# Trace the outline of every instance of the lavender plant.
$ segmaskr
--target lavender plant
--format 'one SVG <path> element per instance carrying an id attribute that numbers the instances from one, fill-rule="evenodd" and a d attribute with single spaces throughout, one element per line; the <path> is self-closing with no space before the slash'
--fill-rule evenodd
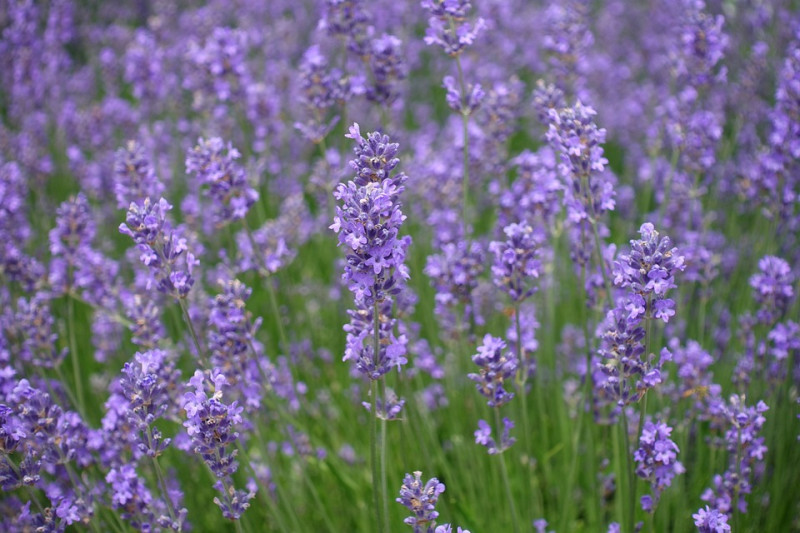
<path id="1" fill-rule="evenodd" d="M 798 295 L 800 33 L 797 2 L 607 1 L 504 2 L 351 0 L 244 2 L 102 2 L 5 0 L 0 8 L 0 531 L 390 531 L 401 528 L 428 533 L 466 531 L 441 519 L 469 525 L 473 531 L 792 531 L 800 521 L 795 492 L 799 461 L 800 302 Z M 381 125 L 366 135 L 354 122 Z"/>

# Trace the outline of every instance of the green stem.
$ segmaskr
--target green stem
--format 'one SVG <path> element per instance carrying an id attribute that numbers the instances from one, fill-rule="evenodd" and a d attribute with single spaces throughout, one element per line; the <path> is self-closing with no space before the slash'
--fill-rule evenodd
<path id="1" fill-rule="evenodd" d="M 626 412 L 624 406 L 621 410 L 621 416 L 620 421 L 623 441 L 622 444 L 623 452 L 625 455 L 625 461 L 626 475 L 629 493 L 635 498 L 634 489 L 634 472 L 630 447 L 630 441 L 628 433 L 629 424 Z M 623 530 L 630 533 L 634 532 L 635 506 L 635 502 L 628 499 L 626 518 L 626 528 Z M 625 502 L 624 494 L 620 496 Z"/>
<path id="2" fill-rule="evenodd" d="M 386 460 L 387 442 L 386 444 L 387 424 L 385 413 L 387 406 L 387 400 L 385 379 L 381 378 L 379 382 L 380 391 L 383 402 L 384 416 L 381 416 L 380 423 L 380 460 L 381 486 L 383 510 L 383 514 L 385 522 L 384 527 L 387 532 L 391 530 L 389 520 L 388 493 L 388 486 Z"/>
<path id="3" fill-rule="evenodd" d="M 498 454 L 501 468 L 501 473 L 504 485 L 506 497 L 509 505 L 511 517 L 512 517 L 513 529 L 515 533 L 520 533 L 520 527 L 513 496 L 512 494 L 507 467 L 503 450 Z M 494 408 L 495 422 L 498 431 L 498 435 L 502 433 L 502 423 L 500 417 L 499 409 Z"/>
<path id="4" fill-rule="evenodd" d="M 466 99 L 468 98 L 462 65 L 461 66 L 460 55 L 455 58 L 457 69 L 462 102 L 462 124 L 463 146 L 463 164 L 462 195 L 462 217 L 464 236 L 469 243 L 470 237 L 469 226 L 469 195 L 468 193 L 470 184 L 469 169 L 469 120 L 470 116 L 467 110 Z"/>
<path id="5" fill-rule="evenodd" d="M 378 427 L 377 408 L 378 385 L 375 380 L 371 380 L 371 408 L 372 419 L 370 425 L 370 460 L 372 475 L 373 500 L 375 512 L 375 527 L 377 532 L 384 532 L 383 507 L 379 488 L 380 478 L 378 463 Z"/>
<path id="6" fill-rule="evenodd" d="M 169 494 L 168 487 L 157 457 L 153 455 L 152 460 L 157 478 L 163 492 L 163 496 L 167 506 L 167 510 L 171 521 L 173 524 L 177 524 L 176 514 Z M 148 439 L 151 438 L 149 434 L 150 430 L 148 428 Z M 180 527 L 178 531 L 181 531 Z"/>
<path id="7" fill-rule="evenodd" d="M 188 328 L 197 352 L 200 364 L 204 367 L 206 359 L 204 352 L 201 347 L 198 336 L 192 322 L 191 317 L 190 317 L 185 299 L 181 298 L 178 300 L 182 313 L 183 318 Z"/>
<path id="8" fill-rule="evenodd" d="M 82 380 L 82 376 L 75 332 L 74 305 L 74 300 L 68 297 L 68 302 L 67 324 L 71 357 L 77 400 L 77 407 L 82 417 L 86 419 L 85 405 Z"/>
<path id="9" fill-rule="evenodd" d="M 270 301 L 270 306 L 278 328 L 279 338 L 283 349 L 288 353 L 290 347 L 284 328 L 277 301 L 277 299 L 273 285 L 270 277 L 264 281 L 266 281 L 267 288 Z"/>

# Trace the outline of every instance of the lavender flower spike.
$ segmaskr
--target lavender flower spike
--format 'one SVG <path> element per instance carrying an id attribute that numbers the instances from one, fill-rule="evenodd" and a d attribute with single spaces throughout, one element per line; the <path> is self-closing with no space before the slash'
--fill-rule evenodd
<path id="1" fill-rule="evenodd" d="M 349 164 L 357 174 L 352 182 L 339 184 L 333 195 L 343 205 L 337 206 L 332 229 L 338 233 L 339 244 L 347 249 L 347 263 L 343 277 L 354 296 L 355 309 L 350 311 L 351 321 L 344 328 L 348 335 L 344 359 L 355 361 L 357 369 L 369 378 L 375 380 L 388 373 L 391 367 L 406 364 L 405 336 L 395 337 L 394 332 L 397 319 L 391 318 L 393 298 L 401 292 L 409 275 L 405 262 L 406 250 L 411 241 L 409 236 L 399 237 L 399 229 L 404 219 L 399 198 L 404 189 L 405 174 L 392 174 L 399 161 L 395 156 L 399 145 L 390 142 L 389 137 L 376 132 L 368 134 L 366 139 L 361 136 L 358 124 L 353 124 L 347 136 L 356 142 L 355 157 Z M 376 354 L 374 339 L 376 324 L 380 340 Z"/>
<path id="2" fill-rule="evenodd" d="M 434 509 L 439 497 L 445 490 L 445 485 L 439 482 L 437 478 L 432 478 L 423 485 L 420 470 L 412 474 L 406 474 L 400 492 L 400 496 L 395 500 L 412 512 L 412 516 L 406 518 L 404 522 L 414 528 L 414 533 L 435 533 L 435 520 L 440 514 Z"/>
<path id="3" fill-rule="evenodd" d="M 480 367 L 480 374 L 472 373 L 468 375 L 469 379 L 476 382 L 478 391 L 487 398 L 489 407 L 499 407 L 507 403 L 514 397 L 514 393 L 506 390 L 504 385 L 506 381 L 511 380 L 515 375 L 518 365 L 517 357 L 510 351 L 506 349 L 506 342 L 487 333 L 483 340 L 483 345 L 478 348 L 478 353 L 473 356 L 473 362 Z"/>

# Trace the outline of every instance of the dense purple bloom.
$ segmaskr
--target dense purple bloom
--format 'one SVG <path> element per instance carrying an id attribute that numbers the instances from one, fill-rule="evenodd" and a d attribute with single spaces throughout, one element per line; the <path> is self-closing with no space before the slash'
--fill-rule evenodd
<path id="1" fill-rule="evenodd" d="M 96 232 L 96 228 L 87 198 L 82 194 L 78 194 L 60 205 L 56 213 L 56 226 L 49 233 L 50 251 L 53 257 L 50 267 L 50 281 L 55 289 L 65 291 L 75 284 L 75 270 L 83 264 L 81 256 L 89 246 Z"/>
<path id="2" fill-rule="evenodd" d="M 427 45 L 438 45 L 449 55 L 457 57 L 464 49 L 473 44 L 478 35 L 486 28 L 486 23 L 483 18 L 478 18 L 473 22 L 468 22 L 467 17 L 472 4 L 467 0 L 421 0 L 421 6 L 433 15 L 429 19 L 424 40 Z"/>
<path id="3" fill-rule="evenodd" d="M 234 100 L 243 90 L 249 79 L 246 57 L 248 44 L 246 32 L 240 29 L 233 29 L 226 27 L 216 27 L 202 45 L 192 40 L 187 54 L 192 70 L 184 81 L 184 87 L 195 92 L 194 104 L 201 108 L 212 107 L 215 102 L 224 102 Z M 206 103 L 206 99 L 211 99 L 210 105 Z"/>
<path id="4" fill-rule="evenodd" d="M 399 96 L 396 85 L 407 77 L 407 69 L 402 48 L 402 41 L 394 35 L 385 34 L 372 40 L 369 61 L 372 84 L 367 87 L 366 94 L 367 99 L 381 105 L 391 106 Z"/>
<path id="5" fill-rule="evenodd" d="M 349 311 L 351 322 L 345 328 L 348 334 L 344 360 L 355 360 L 358 370 L 371 379 L 377 379 L 389 372 L 392 366 L 405 364 L 405 339 L 394 335 L 395 319 L 391 318 L 393 297 L 400 293 L 409 274 L 404 262 L 410 238 L 397 235 L 404 218 L 399 200 L 406 177 L 403 173 L 391 175 L 399 161 L 395 156 L 398 144 L 390 142 L 388 136 L 372 132 L 365 140 L 361 135 L 358 125 L 354 123 L 348 136 L 356 142 L 355 159 L 349 163 L 356 173 L 354 181 L 339 184 L 333 196 L 344 205 L 337 206 L 332 229 L 338 233 L 339 243 L 347 248 L 347 263 L 343 277 L 354 296 L 356 309 Z M 375 323 L 380 337 L 378 354 L 374 348 Z"/>
<path id="6" fill-rule="evenodd" d="M 586 79 L 590 65 L 590 55 L 594 38 L 588 26 L 588 9 L 582 2 L 569 0 L 562 2 L 556 2 L 549 5 L 545 12 L 546 26 L 547 31 L 543 37 L 542 44 L 548 56 L 548 63 L 557 89 L 574 98 L 586 98 Z"/>
<path id="7" fill-rule="evenodd" d="M 428 257 L 424 272 L 431 280 L 431 284 L 436 289 L 435 302 L 435 311 L 440 320 L 443 330 L 454 337 L 468 330 L 472 322 L 477 323 L 482 321 L 475 295 L 481 273 L 485 268 L 485 247 L 478 241 L 467 242 L 462 240 L 441 245 L 440 253 Z"/>
<path id="8" fill-rule="evenodd" d="M 629 254 L 621 254 L 618 260 L 614 262 L 614 284 L 629 291 L 624 307 L 628 314 L 628 320 L 633 324 L 638 324 L 644 319 L 659 319 L 666 323 L 674 313 L 674 302 L 666 297 L 666 292 L 675 287 L 674 274 L 685 269 L 684 257 L 678 254 L 678 249 L 673 247 L 669 237 L 659 238 L 659 234 L 650 223 L 644 223 L 640 229 L 641 239 L 631 241 L 631 250 Z"/>
<path id="9" fill-rule="evenodd" d="M 55 332 L 55 321 L 51 309 L 50 300 L 41 293 L 37 293 L 29 301 L 21 297 L 17 303 L 17 311 L 12 322 L 6 325 L 11 336 L 20 342 L 19 355 L 23 360 L 38 366 L 52 368 L 61 364 L 67 354 L 67 348 L 58 349 L 58 336 Z"/>
<path id="10" fill-rule="evenodd" d="M 669 438 L 673 428 L 662 422 L 646 422 L 640 437 L 640 446 L 634 453 L 634 458 L 636 462 L 636 474 L 649 483 L 653 492 L 652 496 L 646 495 L 641 498 L 642 508 L 648 512 L 654 512 L 659 500 L 662 491 L 671 484 L 675 476 L 685 472 L 685 467 L 677 460 L 678 446 Z"/>
<path id="11" fill-rule="evenodd" d="M 343 39 L 347 44 L 348 50 L 357 56 L 364 57 L 368 55 L 370 18 L 362 0 L 325 0 L 323 9 L 323 13 L 319 23 L 319 28 L 324 30 L 330 35 Z"/>
<path id="12" fill-rule="evenodd" d="M 606 138 L 606 131 L 594 122 L 595 110 L 578 101 L 574 106 L 560 109 L 551 109 L 547 139 L 560 158 L 559 171 L 565 182 L 565 202 L 570 220 L 577 223 L 584 219 L 593 219 L 608 210 L 613 210 L 615 205 L 613 183 L 606 166 L 608 162 L 604 155 L 603 144 Z"/>
<path id="13" fill-rule="evenodd" d="M 194 284 L 192 272 L 198 262 L 188 249 L 187 242 L 179 230 L 173 228 L 167 219 L 167 213 L 172 207 L 163 197 L 155 204 L 151 202 L 150 198 L 146 198 L 142 204 L 131 203 L 126 216 L 126 223 L 120 224 L 119 231 L 131 237 L 137 245 L 142 263 L 149 267 L 159 291 L 169 294 L 177 298 L 185 298 Z"/>
<path id="14" fill-rule="evenodd" d="M 159 457 L 170 443 L 171 439 L 163 437 L 160 431 L 153 425 L 156 420 L 164 417 L 174 404 L 181 371 L 175 369 L 167 353 L 162 350 L 151 350 L 143 353 L 136 352 L 132 361 L 124 363 L 120 384 L 123 395 L 128 401 L 128 421 L 136 432 L 137 444 L 140 452 L 151 457 Z"/>
<path id="15" fill-rule="evenodd" d="M 262 377 L 259 368 L 257 347 L 256 333 L 262 322 L 260 317 L 253 320 L 251 314 L 245 307 L 252 290 L 238 280 L 232 280 L 223 284 L 223 292 L 215 296 L 211 303 L 208 316 L 207 343 L 209 349 L 211 366 L 218 368 L 228 377 L 230 386 L 239 391 L 248 408 L 256 408 L 260 406 Z"/>
<path id="16" fill-rule="evenodd" d="M 552 117 L 558 116 L 558 111 L 566 106 L 566 102 L 564 92 L 554 84 L 541 80 L 537 80 L 536 87 L 532 94 L 532 103 L 538 119 L 543 126 L 548 127 Z M 552 109 L 555 113 L 550 113 Z"/>
<path id="17" fill-rule="evenodd" d="M 244 168 L 236 161 L 242 156 L 229 142 L 226 146 L 221 138 L 216 137 L 206 140 L 200 138 L 197 145 L 187 153 L 186 166 L 187 173 L 192 174 L 204 185 L 208 187 L 207 192 L 212 201 L 211 207 L 215 224 L 219 226 L 244 218 L 250 208 L 259 198 L 258 192 L 249 185 Z"/>
<path id="18" fill-rule="evenodd" d="M 537 289 L 533 284 L 534 280 L 539 277 L 541 269 L 541 263 L 538 258 L 541 239 L 540 235 L 529 225 L 523 222 L 510 224 L 503 229 L 507 237 L 507 241 L 494 241 L 490 243 L 489 248 L 494 255 L 494 260 L 492 268 L 493 280 L 495 285 L 507 293 L 513 302 L 517 303 L 530 297 Z"/>
<path id="19" fill-rule="evenodd" d="M 626 290 L 625 298 L 617 301 L 617 307 L 608 313 L 603 327 L 605 331 L 599 353 L 603 361 L 601 368 L 603 376 L 598 385 L 612 394 L 620 406 L 637 401 L 651 388 L 662 382 L 661 370 L 663 363 L 672 359 L 672 353 L 664 347 L 657 359 L 653 353 L 645 353 L 646 329 L 646 320 L 660 320 L 667 322 L 674 313 L 674 301 L 665 297 L 668 290 L 675 287 L 673 274 L 685 268 L 683 256 L 679 255 L 668 237 L 659 238 L 659 234 L 649 222 L 640 227 L 641 239 L 631 241 L 631 251 L 627 254 L 620 254 L 618 260 L 614 262 L 614 284 Z"/>
<path id="20" fill-rule="evenodd" d="M 699 533 L 723 533 L 730 532 L 731 528 L 728 522 L 728 518 L 727 514 L 723 513 L 716 509 L 712 509 L 707 506 L 698 510 L 699 511 L 691 516 L 693 517 Z"/>
<path id="21" fill-rule="evenodd" d="M 124 146 L 116 151 L 114 161 L 114 191 L 117 201 L 117 208 L 127 208 L 131 202 L 141 202 L 148 197 L 160 197 L 164 189 L 164 185 L 160 182 L 142 144 L 136 141 L 128 141 Z"/>
<path id="22" fill-rule="evenodd" d="M 750 282 L 755 300 L 760 306 L 756 317 L 763 323 L 770 324 L 779 319 L 785 314 L 794 296 L 793 284 L 795 280 L 789 264 L 783 259 L 772 256 L 765 256 L 758 261 L 759 272 L 750 277 Z"/>
<path id="23" fill-rule="evenodd" d="M 478 353 L 474 355 L 472 361 L 480 367 L 480 374 L 469 374 L 468 378 L 476 382 L 477 390 L 488 399 L 488 406 L 493 407 L 499 407 L 507 403 L 514 397 L 514 393 L 506 390 L 506 382 L 510 381 L 516 374 L 518 363 L 516 356 L 506 349 L 506 344 L 502 339 L 486 334 L 483 340 L 483 344 L 478 348 Z"/>
<path id="24" fill-rule="evenodd" d="M 185 394 L 183 405 L 187 420 L 183 423 L 191 440 L 193 451 L 201 456 L 217 479 L 215 487 L 222 495 L 222 499 L 215 497 L 215 502 L 222 510 L 224 517 L 237 521 L 249 506 L 249 500 L 254 497 L 254 491 L 237 490 L 233 487 L 231 477 L 238 469 L 236 442 L 240 438 L 236 427 L 242 422 L 241 413 L 243 409 L 236 401 L 228 405 L 222 402 L 223 389 L 227 386 L 227 377 L 217 370 L 208 374 L 197 370 L 188 384 L 193 390 Z M 214 389 L 210 398 L 206 393 L 208 389 Z"/>
<path id="25" fill-rule="evenodd" d="M 434 533 L 435 521 L 439 514 L 435 509 L 439 497 L 445 490 L 445 485 L 439 482 L 437 478 L 432 478 L 423 484 L 421 477 L 422 472 L 417 471 L 412 474 L 406 474 L 400 490 L 400 496 L 395 500 L 412 512 L 412 516 L 406 518 L 403 522 L 414 528 L 414 533 Z"/>

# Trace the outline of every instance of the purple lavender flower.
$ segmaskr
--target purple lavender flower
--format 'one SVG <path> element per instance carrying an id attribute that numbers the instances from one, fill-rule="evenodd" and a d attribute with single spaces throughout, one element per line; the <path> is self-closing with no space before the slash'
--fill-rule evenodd
<path id="1" fill-rule="evenodd" d="M 485 250 L 479 241 L 466 242 L 462 240 L 441 245 L 440 253 L 428 256 L 424 272 L 431 279 L 431 283 L 436 290 L 435 301 L 435 311 L 440 320 L 443 330 L 454 337 L 468 330 L 471 323 L 478 323 L 482 321 L 475 296 L 475 291 L 478 286 L 479 279 L 485 267 Z"/>
<path id="2" fill-rule="evenodd" d="M 538 258 L 541 238 L 529 224 L 523 222 L 511 224 L 503 229 L 507 237 L 507 241 L 494 241 L 490 243 L 489 249 L 494 255 L 494 260 L 492 268 L 493 280 L 496 286 L 508 294 L 512 301 L 516 304 L 533 295 L 537 288 L 533 284 L 533 280 L 539 277 L 541 267 L 541 263 Z"/>
<path id="3" fill-rule="evenodd" d="M 471 115 L 480 107 L 486 95 L 480 84 L 471 85 L 466 88 L 467 95 L 462 95 L 455 78 L 451 76 L 445 76 L 443 80 L 443 87 L 447 90 L 446 101 L 451 109 L 462 115 Z"/>
<path id="4" fill-rule="evenodd" d="M 478 430 L 474 431 L 475 443 L 486 447 L 490 455 L 500 454 L 512 446 L 516 442 L 515 438 L 510 436 L 510 430 L 514 428 L 514 422 L 504 417 L 502 420 L 503 427 L 499 446 L 492 436 L 493 432 L 492 428 L 489 423 L 482 419 L 478 421 Z"/>
<path id="5" fill-rule="evenodd" d="M 750 277 L 750 282 L 756 302 L 760 305 L 757 316 L 761 323 L 772 324 L 785 314 L 794 296 L 793 284 L 795 280 L 789 264 L 783 259 L 772 256 L 765 256 L 759 260 L 759 272 Z"/>
<path id="6" fill-rule="evenodd" d="M 88 201 L 82 193 L 62 203 L 56 211 L 56 227 L 51 230 L 49 235 L 50 245 L 50 251 L 53 257 L 50 267 L 50 281 L 55 290 L 66 291 L 75 284 L 75 271 L 83 262 L 81 256 L 94 237 L 96 230 Z"/>
<path id="7" fill-rule="evenodd" d="M 159 291 L 169 294 L 176 298 L 185 298 L 194 283 L 192 273 L 194 266 L 198 263 L 194 256 L 188 249 L 186 240 L 177 229 L 173 229 L 165 214 L 173 207 L 162 197 L 155 205 L 146 197 L 142 205 L 132 202 L 126 216 L 126 223 L 120 224 L 119 231 L 133 239 L 141 253 L 140 261 L 149 267 Z"/>
<path id="8" fill-rule="evenodd" d="M 433 533 L 435 529 L 435 519 L 440 515 L 435 509 L 438 498 L 445 490 L 445 485 L 439 482 L 437 478 L 432 478 L 423 484 L 421 477 L 422 472 L 417 471 L 412 474 L 406 474 L 400 490 L 400 496 L 395 500 L 412 512 L 412 516 L 406 518 L 403 522 L 414 528 L 414 533 Z"/>
<path id="9" fill-rule="evenodd" d="M 253 291 L 238 280 L 232 280 L 223 284 L 223 291 L 212 300 L 208 316 L 207 344 L 209 348 L 211 365 L 215 368 L 219 368 L 230 380 L 229 385 L 239 392 L 248 409 L 259 408 L 262 392 L 261 384 L 262 378 L 259 368 L 260 362 L 255 359 L 261 355 L 256 351 L 258 344 L 255 335 L 261 324 L 261 317 L 253 320 L 245 305 Z"/>
<path id="10" fill-rule="evenodd" d="M 344 205 L 337 206 L 332 229 L 339 234 L 339 244 L 348 247 L 347 263 L 343 277 L 354 296 L 356 309 L 349 311 L 351 322 L 345 328 L 348 334 L 344 360 L 354 360 L 358 369 L 368 377 L 374 380 L 389 372 L 392 366 L 405 364 L 405 338 L 394 336 L 395 319 L 391 318 L 392 310 L 392 297 L 400 293 L 409 274 L 404 262 L 410 238 L 397 236 L 404 217 L 399 200 L 406 177 L 403 173 L 391 175 L 397 164 L 397 144 L 390 142 L 388 136 L 373 132 L 365 139 L 361 136 L 358 124 L 353 124 L 347 137 L 356 141 L 355 158 L 349 163 L 356 173 L 354 181 L 339 184 L 333 196 Z M 374 344 L 375 323 L 381 339 L 376 354 Z"/>
<path id="11" fill-rule="evenodd" d="M 250 76 L 247 66 L 246 57 L 248 45 L 247 33 L 243 30 L 217 26 L 202 45 L 195 41 L 191 41 L 187 55 L 193 69 L 184 81 L 184 87 L 195 92 L 194 102 L 196 107 L 203 108 L 207 106 L 206 99 L 212 98 L 212 104 L 216 101 L 225 102 L 234 100 L 248 83 Z"/>
<path id="12" fill-rule="evenodd" d="M 549 129 L 549 124 L 552 116 L 558 116 L 558 110 L 562 108 L 566 107 L 566 102 L 564 92 L 552 83 L 548 83 L 543 80 L 539 79 L 533 92 L 532 97 L 532 104 L 540 123 Z M 552 109 L 555 113 L 550 113 Z"/>
<path id="13" fill-rule="evenodd" d="M 162 350 L 151 350 L 143 353 L 136 352 L 132 361 L 125 363 L 122 370 L 123 376 L 120 381 L 122 393 L 129 403 L 128 410 L 128 421 L 137 433 L 137 444 L 140 452 L 151 457 L 159 457 L 170 443 L 171 439 L 164 439 L 160 431 L 153 424 L 158 418 L 163 418 L 175 401 L 175 396 L 181 371 L 175 369 L 166 352 Z"/>
<path id="14" fill-rule="evenodd" d="M 589 17 L 584 3 L 573 1 L 550 3 L 545 12 L 547 33 L 543 36 L 542 43 L 548 57 L 548 61 L 557 89 L 575 98 L 584 98 L 586 94 L 586 79 L 590 66 L 590 53 L 595 40 L 587 24 Z"/>
<path id="15" fill-rule="evenodd" d="M 124 208 L 129 206 L 131 202 L 140 202 L 149 197 L 160 197 L 165 187 L 159 180 L 142 144 L 132 140 L 127 143 L 115 153 L 114 164 L 114 191 L 117 201 L 117 208 Z"/>
<path id="16" fill-rule="evenodd" d="M 50 308 L 50 300 L 41 293 L 37 293 L 29 301 L 21 297 L 17 303 L 17 311 L 13 321 L 6 326 L 11 336 L 19 339 L 20 345 L 19 355 L 23 360 L 38 366 L 49 368 L 53 368 L 61 364 L 68 352 L 66 348 L 60 349 L 57 346 L 58 335 L 54 331 L 55 321 Z"/>
<path id="17" fill-rule="evenodd" d="M 385 34 L 372 40 L 369 61 L 369 67 L 372 74 L 371 79 L 373 83 L 367 87 L 366 94 L 367 99 L 381 105 L 390 106 L 400 96 L 396 85 L 407 77 L 407 68 L 405 63 L 401 40 L 393 35 Z"/>
<path id="18" fill-rule="evenodd" d="M 747 510 L 746 496 L 752 492 L 753 484 L 766 454 L 765 438 L 759 434 L 766 420 L 763 414 L 769 409 L 763 401 L 759 401 L 757 405 L 749 407 L 745 405 L 743 397 L 733 395 L 727 404 L 721 404 L 718 415 L 726 424 L 725 441 L 728 453 L 728 469 L 721 475 L 716 475 L 712 481 L 712 487 L 706 489 L 701 496 L 702 500 L 710 503 L 715 510 L 730 516 L 735 508 L 744 514 Z M 737 494 L 738 500 L 734 501 Z"/>
<path id="19" fill-rule="evenodd" d="M 565 181 L 565 202 L 570 220 L 577 222 L 587 219 L 593 219 L 606 211 L 615 209 L 614 192 L 612 179 L 606 169 L 607 162 L 602 145 L 605 141 L 606 129 L 598 128 L 594 121 L 595 110 L 578 101 L 574 106 L 550 111 L 549 129 L 546 137 L 554 151 L 560 154 L 559 172 Z"/>
<path id="20" fill-rule="evenodd" d="M 424 40 L 427 45 L 438 45 L 449 55 L 457 57 L 464 49 L 473 44 L 478 35 L 486 28 L 486 23 L 483 18 L 477 18 L 474 22 L 470 22 L 466 19 L 472 4 L 467 0 L 421 0 L 421 6 L 431 13 L 428 23 Z"/>
<path id="21" fill-rule="evenodd" d="M 614 262 L 614 284 L 629 291 L 624 307 L 628 314 L 628 320 L 633 324 L 638 324 L 644 319 L 660 319 L 666 323 L 674 313 L 674 301 L 665 297 L 666 293 L 676 286 L 674 282 L 674 274 L 685 269 L 684 257 L 678 254 L 678 249 L 673 247 L 669 237 L 659 238 L 659 234 L 649 222 L 640 227 L 641 240 L 631 240 L 631 253 L 621 254 L 618 260 Z"/>
<path id="22" fill-rule="evenodd" d="M 631 241 L 631 253 L 621 255 L 614 263 L 614 284 L 627 290 L 625 300 L 617 300 L 617 307 L 606 315 L 605 330 L 599 354 L 602 359 L 602 377 L 598 385 L 614 396 L 620 407 L 641 398 L 647 390 L 662 382 L 661 370 L 663 363 L 672 359 L 672 354 L 664 347 L 657 359 L 652 353 L 645 353 L 646 332 L 643 324 L 648 320 L 659 319 L 667 322 L 674 313 L 674 301 L 665 297 L 668 290 L 674 287 L 674 273 L 685 268 L 683 256 L 679 255 L 677 248 L 671 248 L 671 242 L 668 237 L 659 239 L 659 234 L 650 223 L 644 223 L 639 230 L 643 239 Z M 635 394 L 630 388 L 635 387 Z"/>
<path id="23" fill-rule="evenodd" d="M 728 522 L 728 516 L 716 509 L 712 509 L 707 506 L 698 510 L 698 512 L 692 515 L 698 528 L 698 533 L 723 533 L 730 532 L 731 528 Z"/>
<path id="24" fill-rule="evenodd" d="M 157 522 L 152 508 L 154 500 L 149 490 L 136 471 L 134 465 L 126 464 L 118 468 L 111 468 L 105 478 L 111 488 L 111 504 L 113 508 L 119 510 L 122 518 L 129 521 L 132 526 L 143 531 L 152 527 Z"/>
<path id="25" fill-rule="evenodd" d="M 325 0 L 322 15 L 320 19 L 319 28 L 325 30 L 327 34 L 343 39 L 347 44 L 348 50 L 360 58 L 368 55 L 370 19 L 369 15 L 363 4 L 363 0 Z"/>
<path id="26" fill-rule="evenodd" d="M 186 156 L 186 172 L 192 174 L 204 185 L 208 186 L 207 192 L 213 201 L 211 205 L 214 221 L 218 227 L 245 217 L 249 209 L 259 198 L 258 192 L 249 185 L 244 168 L 236 161 L 242 156 L 229 142 L 226 147 L 221 138 L 215 137 L 207 140 L 200 138 L 197 145 Z"/>
<path id="27" fill-rule="evenodd" d="M 675 476 L 685 472 L 685 467 L 677 460 L 678 446 L 669 438 L 673 428 L 662 422 L 646 422 L 640 437 L 640 446 L 634 453 L 634 458 L 637 463 L 636 468 L 636 475 L 650 483 L 653 494 L 643 496 L 641 500 L 642 508 L 648 512 L 655 512 L 662 491 L 670 485 Z"/>
<path id="28" fill-rule="evenodd" d="M 478 353 L 474 355 L 472 361 L 480 367 L 480 374 L 471 373 L 467 377 L 477 383 L 477 390 L 488 399 L 488 406 L 493 407 L 499 407 L 507 403 L 514 397 L 514 393 L 505 390 L 505 382 L 512 379 L 515 375 L 518 367 L 518 362 L 516 356 L 506 349 L 506 343 L 501 339 L 486 333 L 482 344 L 478 349 Z"/>
<path id="29" fill-rule="evenodd" d="M 238 450 L 234 448 L 239 437 L 236 426 L 242 423 L 241 413 L 243 409 L 236 401 L 228 405 L 222 402 L 223 389 L 227 386 L 227 378 L 218 369 L 207 375 L 197 369 L 189 384 L 194 391 L 185 393 L 183 405 L 187 419 L 184 423 L 192 444 L 193 451 L 201 456 L 217 479 L 215 487 L 222 495 L 222 499 L 215 498 L 215 503 L 220 507 L 225 518 L 238 520 L 249 506 L 249 502 L 254 496 L 254 490 L 245 491 L 235 489 L 232 484 L 232 476 L 238 469 L 236 458 Z M 206 390 L 210 386 L 214 391 L 211 397 L 207 397 Z"/>

